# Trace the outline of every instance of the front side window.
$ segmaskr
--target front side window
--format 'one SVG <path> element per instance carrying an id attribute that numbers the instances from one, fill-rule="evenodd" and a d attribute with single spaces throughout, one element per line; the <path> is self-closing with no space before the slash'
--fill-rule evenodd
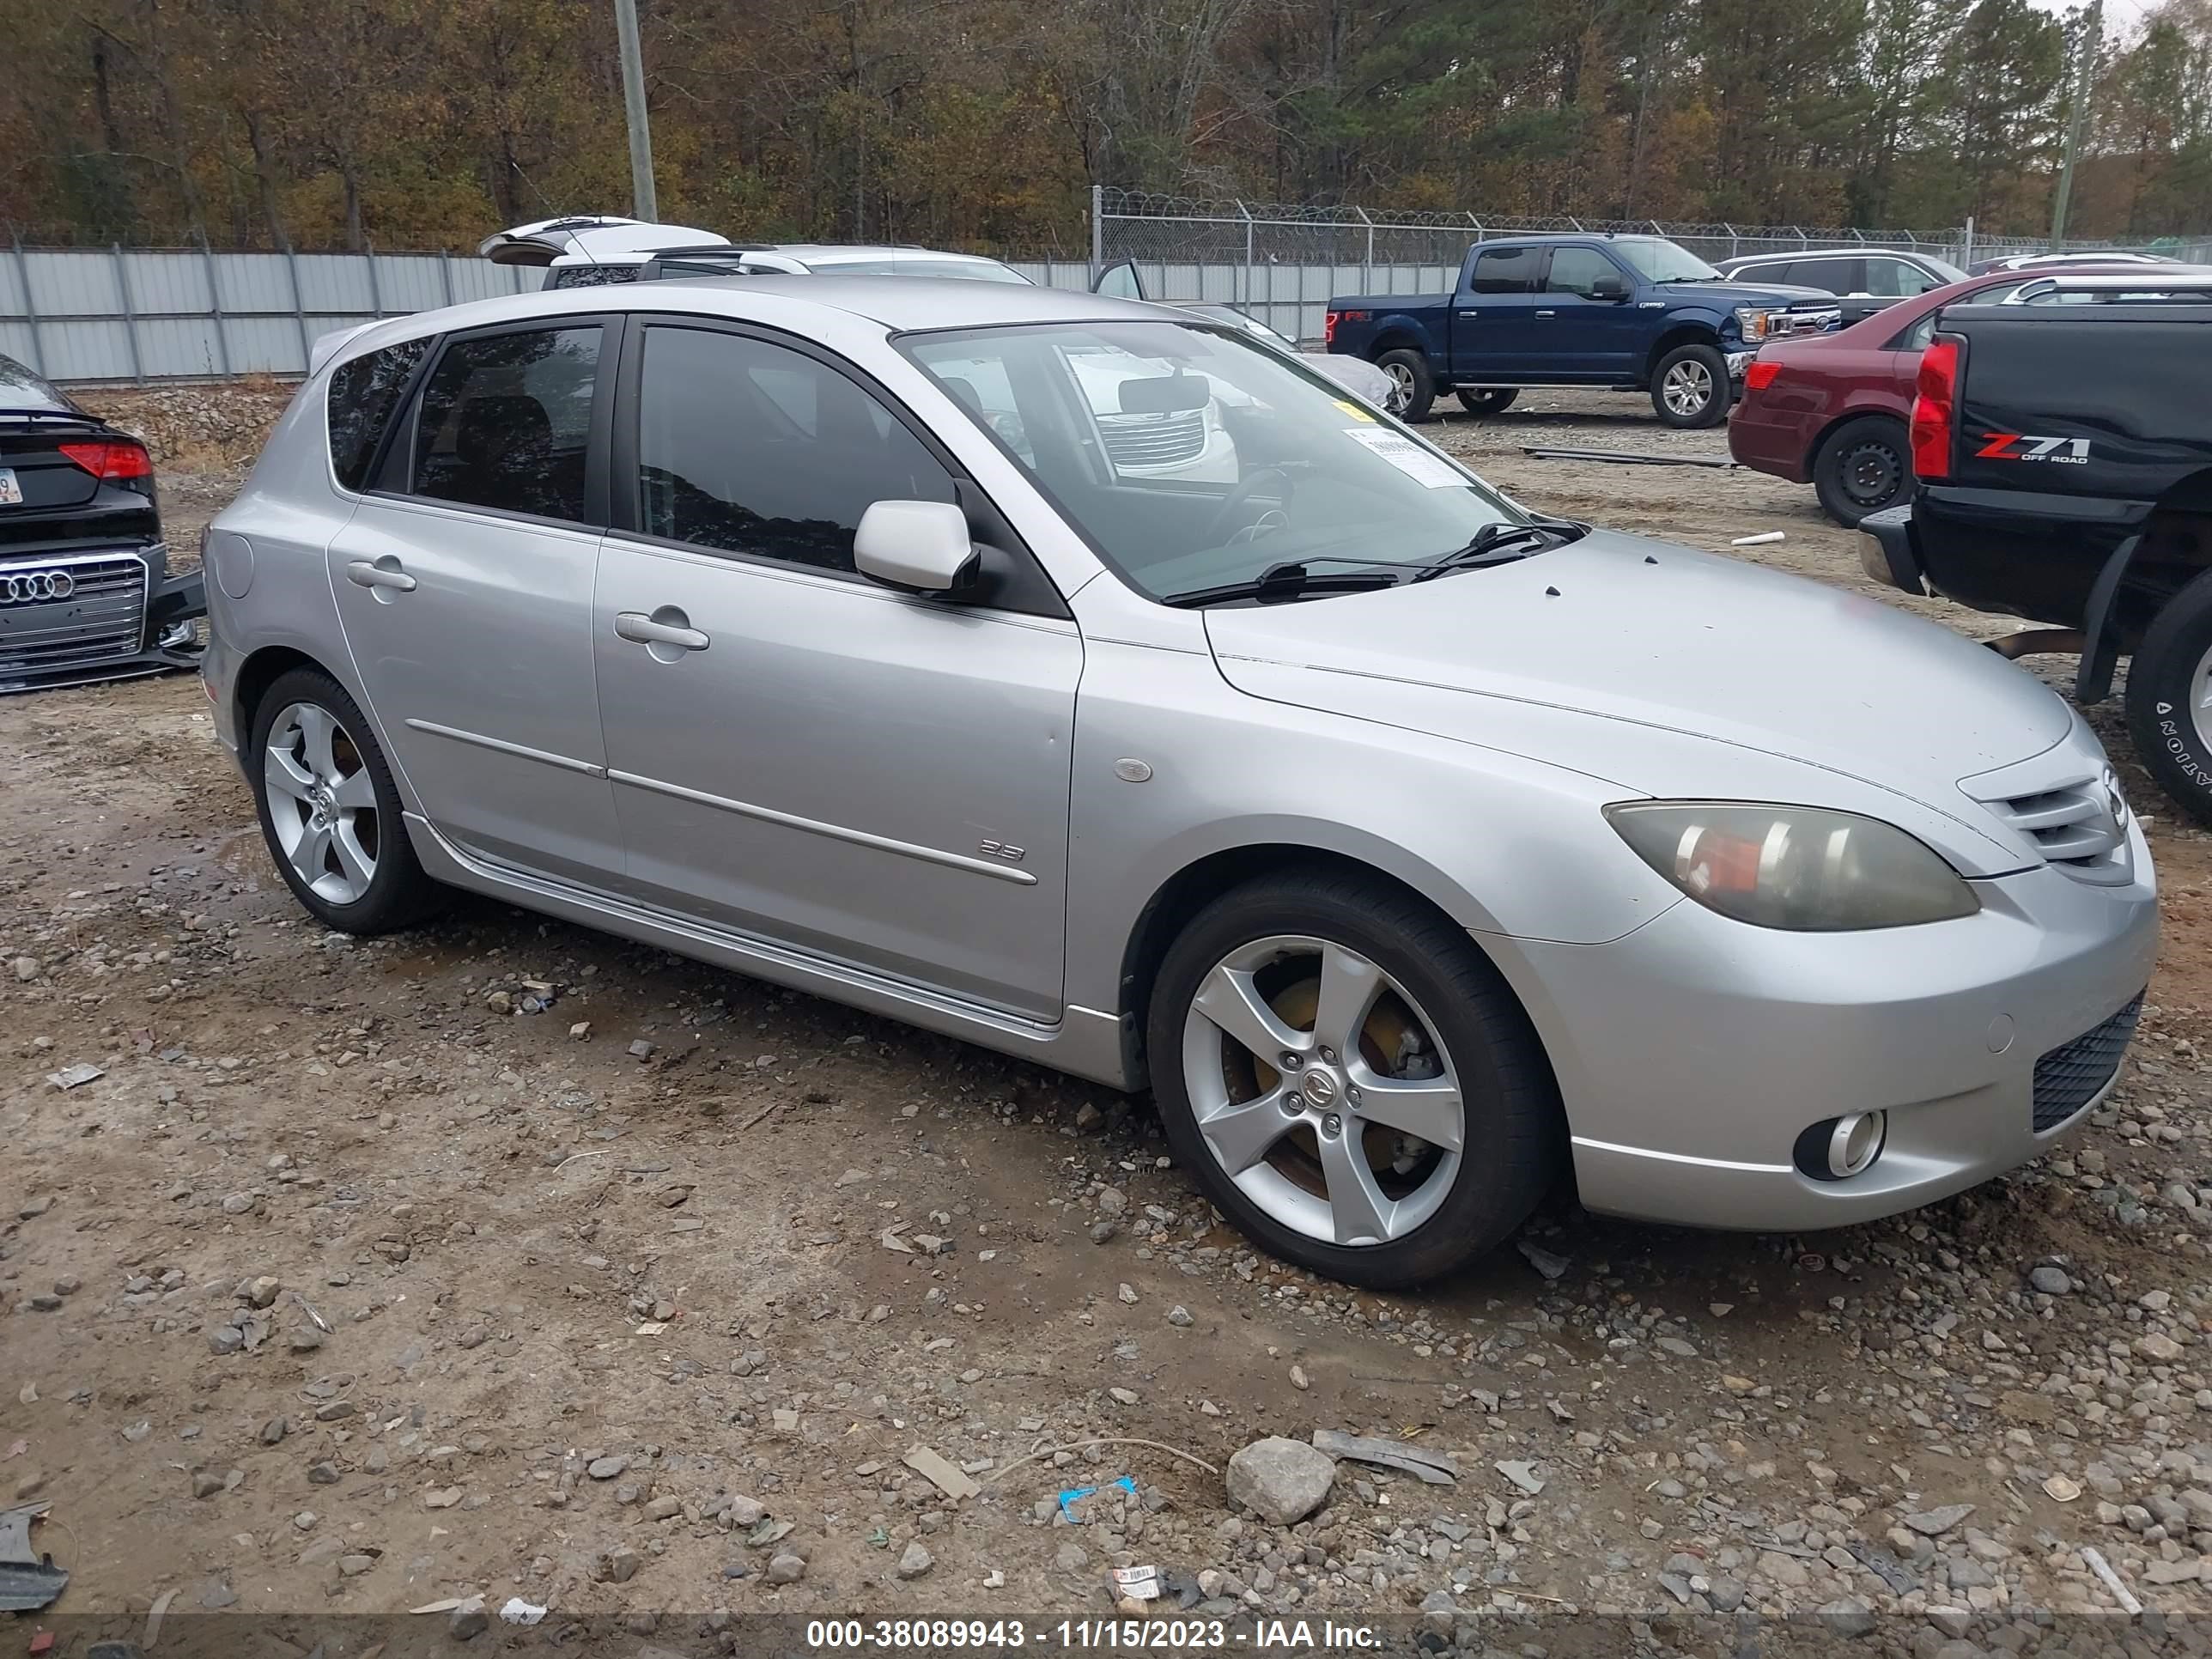
<path id="1" fill-rule="evenodd" d="M 580 523 L 586 521 L 585 470 L 602 331 L 592 325 L 528 330 L 463 338 L 451 343 L 424 384 L 416 428 L 411 493 L 441 501 Z"/>
<path id="2" fill-rule="evenodd" d="M 1596 284 L 1604 278 L 1621 283 L 1620 274 L 1608 259 L 1594 249 L 1564 246 L 1553 251 L 1545 287 L 1547 292 L 1575 295 L 1592 299 Z"/>
<path id="3" fill-rule="evenodd" d="M 1195 319 L 1022 325 L 908 335 L 900 347 L 1025 469 L 1110 567 L 1143 594 L 1174 600 L 1304 562 L 1321 572 L 1366 561 L 1429 562 L 1466 547 L 1486 526 L 1522 524 L 1522 515 L 1479 481 L 1283 353 Z"/>
<path id="4" fill-rule="evenodd" d="M 1524 294 L 1535 291 L 1535 273 L 1541 252 L 1540 248 L 1522 246 L 1485 250 L 1477 256 L 1472 279 L 1472 292 L 1483 295 Z"/>
<path id="5" fill-rule="evenodd" d="M 880 500 L 956 501 L 951 477 L 918 438 L 872 394 L 831 366 L 804 353 L 747 337 L 674 325 L 647 329 L 636 414 L 638 525 L 648 536 L 708 549 L 842 572 L 854 570 L 853 538 L 866 508 Z"/>
<path id="6" fill-rule="evenodd" d="M 332 466 L 340 484 L 356 493 L 367 487 L 369 471 L 383 434 L 415 372 L 434 342 L 426 337 L 404 342 L 373 351 L 340 365 L 332 373 L 327 396 L 328 438 Z"/>
<path id="7" fill-rule="evenodd" d="M 1650 283 L 1659 284 L 1723 280 L 1717 270 L 1703 259 L 1672 242 L 1653 238 L 1624 237 L 1609 245 Z"/>

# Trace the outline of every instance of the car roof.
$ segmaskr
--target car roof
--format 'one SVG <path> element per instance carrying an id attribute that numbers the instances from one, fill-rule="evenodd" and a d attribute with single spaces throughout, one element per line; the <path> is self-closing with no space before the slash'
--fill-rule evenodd
<path id="1" fill-rule="evenodd" d="M 538 290 L 421 312 L 374 325 L 346 341 L 339 356 L 349 359 L 394 343 L 428 336 L 525 321 L 634 313 L 683 313 L 758 321 L 799 333 L 855 317 L 896 332 L 1051 323 L 1128 322 L 1174 323 L 1181 314 L 1167 307 L 1035 285 L 915 276 L 848 276 L 830 283 L 799 276 L 704 276 L 678 283 Z"/>
<path id="2" fill-rule="evenodd" d="M 1750 262 L 1849 257 L 1874 254 L 1894 257 L 1923 258 L 1941 258 L 1920 251 L 1869 245 L 1848 246 L 1768 251 L 1733 256 L 1717 263 L 1723 267 Z"/>

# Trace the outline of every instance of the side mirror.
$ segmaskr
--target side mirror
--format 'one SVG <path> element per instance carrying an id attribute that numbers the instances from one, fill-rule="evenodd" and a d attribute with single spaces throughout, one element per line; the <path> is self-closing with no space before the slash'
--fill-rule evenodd
<path id="1" fill-rule="evenodd" d="M 1618 302 L 1629 298 L 1629 291 L 1624 280 L 1617 275 L 1599 276 L 1593 283 L 1590 292 L 1591 298 L 1595 301 Z"/>
<path id="2" fill-rule="evenodd" d="M 972 582 L 980 560 L 963 509 L 949 503 L 908 500 L 888 500 L 873 502 L 864 513 L 855 532 L 854 550 L 856 569 L 873 580 L 906 591 L 949 596 Z"/>

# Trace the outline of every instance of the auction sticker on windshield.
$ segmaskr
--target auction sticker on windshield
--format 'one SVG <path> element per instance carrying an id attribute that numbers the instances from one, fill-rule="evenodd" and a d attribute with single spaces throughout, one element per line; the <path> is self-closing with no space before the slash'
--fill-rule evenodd
<path id="1" fill-rule="evenodd" d="M 1376 428 L 1345 428 L 1346 435 L 1364 446 L 1415 480 L 1431 489 L 1466 487 L 1470 482 L 1466 476 L 1407 437 Z"/>
<path id="2" fill-rule="evenodd" d="M 11 469 L 0 467 L 0 506 L 21 504 L 24 499 L 15 472 Z"/>

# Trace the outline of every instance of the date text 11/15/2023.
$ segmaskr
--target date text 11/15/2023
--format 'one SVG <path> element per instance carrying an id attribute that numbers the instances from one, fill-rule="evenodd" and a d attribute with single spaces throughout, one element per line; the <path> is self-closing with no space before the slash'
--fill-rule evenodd
<path id="1" fill-rule="evenodd" d="M 917 1618 L 809 1620 L 805 1636 L 809 1648 L 824 1651 L 876 1651 L 924 1654 L 966 1653 L 979 1656 L 1032 1648 L 1044 1651 L 1126 1651 L 1129 1652 L 1374 1650 L 1383 1645 L 1381 1633 L 1370 1626 L 1322 1620 L 1264 1619 L 1250 1622 L 1182 1618 L 987 1619 Z"/>

